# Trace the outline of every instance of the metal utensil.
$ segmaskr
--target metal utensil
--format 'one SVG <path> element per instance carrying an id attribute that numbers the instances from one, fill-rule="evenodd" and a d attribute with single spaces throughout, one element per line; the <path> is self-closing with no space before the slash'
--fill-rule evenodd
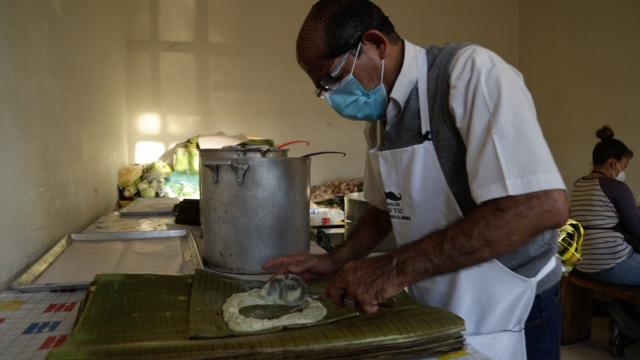
<path id="1" fill-rule="evenodd" d="M 333 151 L 321 151 L 319 152 L 315 152 L 306 154 L 301 156 L 303 158 L 307 158 L 319 155 L 330 154 L 338 154 L 344 156 L 342 157 L 346 157 L 346 153 L 345 152 Z"/>

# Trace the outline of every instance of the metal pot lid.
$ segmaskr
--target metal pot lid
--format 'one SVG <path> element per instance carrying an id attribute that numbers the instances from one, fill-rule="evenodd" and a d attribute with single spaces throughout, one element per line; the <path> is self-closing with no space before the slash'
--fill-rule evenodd
<path id="1" fill-rule="evenodd" d="M 248 145 L 244 146 L 235 145 L 231 146 L 226 146 L 220 149 L 208 149 L 207 152 L 211 151 L 213 153 L 220 156 L 237 158 L 250 157 L 287 157 L 289 149 L 278 149 L 274 147 L 269 147 L 261 145 Z"/>

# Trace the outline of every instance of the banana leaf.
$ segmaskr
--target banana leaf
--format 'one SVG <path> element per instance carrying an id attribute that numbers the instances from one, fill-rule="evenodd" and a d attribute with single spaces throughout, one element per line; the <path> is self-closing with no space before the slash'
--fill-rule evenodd
<path id="1" fill-rule="evenodd" d="M 193 323 L 193 294 L 208 294 L 210 300 L 221 298 L 210 293 L 212 289 L 231 291 L 246 291 L 248 283 L 205 273 L 194 275 L 173 276 L 169 275 L 107 274 L 97 276 L 89 290 L 87 297 L 71 334 L 64 344 L 49 353 L 48 359 L 161 359 L 170 358 L 199 359 L 336 359 L 357 357 L 371 359 L 412 359 L 461 350 L 464 340 L 460 333 L 465 329 L 462 319 L 444 310 L 421 306 L 403 306 L 403 298 L 396 304 L 373 315 L 358 315 L 319 325 L 300 328 L 290 328 L 275 332 L 249 335 L 190 339 L 192 329 L 207 330 L 199 334 L 208 334 L 218 330 L 229 331 L 222 324 L 214 323 L 210 326 L 199 321 L 197 328 Z M 203 288 L 195 291 L 196 283 Z"/>

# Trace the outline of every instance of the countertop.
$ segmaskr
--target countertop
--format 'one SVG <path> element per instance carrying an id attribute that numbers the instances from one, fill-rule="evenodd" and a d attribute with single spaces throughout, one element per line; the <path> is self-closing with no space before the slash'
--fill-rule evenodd
<path id="1" fill-rule="evenodd" d="M 5 290 L 0 293 L 0 359 L 44 359 L 50 350 L 59 346 L 66 340 L 72 328 L 78 309 L 78 305 L 86 294 L 86 290 L 77 290 L 50 292 L 22 293 L 14 290 Z M 84 230 L 84 232 L 109 232 L 184 229 L 192 231 L 201 255 L 204 246 L 200 227 L 180 225 L 175 224 L 173 216 L 136 217 L 121 217 L 118 212 L 110 212 L 101 216 Z M 482 355 L 470 349 L 453 354 L 448 354 L 447 359 L 483 359 Z M 310 252 L 318 254 L 325 253 L 323 248 L 311 241 Z M 266 280 L 270 275 L 243 275 L 242 278 L 257 280 Z"/>

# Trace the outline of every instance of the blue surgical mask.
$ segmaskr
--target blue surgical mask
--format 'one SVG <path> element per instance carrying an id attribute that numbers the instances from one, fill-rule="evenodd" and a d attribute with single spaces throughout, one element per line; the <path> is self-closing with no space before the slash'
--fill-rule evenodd
<path id="1" fill-rule="evenodd" d="M 352 120 L 375 121 L 381 118 L 385 115 L 388 104 L 388 100 L 386 90 L 382 80 L 384 73 L 384 58 L 382 61 L 381 80 L 379 85 L 368 91 L 363 86 L 353 75 L 360 48 L 359 44 L 350 74 L 341 81 L 335 88 L 328 91 L 325 96 L 325 99 L 332 108 L 339 114 L 344 117 Z"/>

